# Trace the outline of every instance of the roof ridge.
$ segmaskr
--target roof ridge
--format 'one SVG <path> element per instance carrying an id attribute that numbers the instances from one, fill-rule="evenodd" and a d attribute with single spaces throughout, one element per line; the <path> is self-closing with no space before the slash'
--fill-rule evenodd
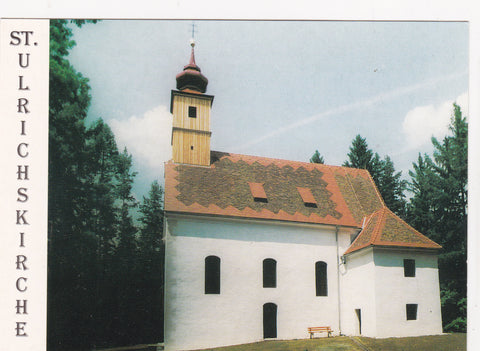
<path id="1" fill-rule="evenodd" d="M 378 210 L 373 213 L 372 215 L 377 214 L 375 213 L 380 212 L 379 215 L 380 216 L 378 221 L 375 227 L 372 235 L 371 242 L 373 244 L 376 242 L 379 237 L 379 236 L 382 231 L 381 229 L 385 226 L 386 216 L 386 209 L 389 209 L 385 206 Z"/>
<path id="2" fill-rule="evenodd" d="M 356 191 L 348 176 L 347 171 L 344 169 L 341 170 L 344 171 L 346 181 L 350 186 L 357 202 L 362 210 L 363 214 L 363 218 L 365 218 L 367 214 L 367 212 L 359 199 Z"/>
<path id="3" fill-rule="evenodd" d="M 375 215 L 379 210 L 378 210 L 364 217 L 365 221 L 365 222 L 355 239 L 350 245 L 347 249 L 344 254 L 347 254 L 364 248 L 369 246 L 374 245 L 371 239 L 367 242 L 362 244 L 360 244 L 356 247 L 354 247 L 358 244 L 356 242 L 361 240 L 370 223 L 373 219 Z M 372 231 L 372 235 L 373 237 L 373 232 L 375 229 L 375 227 Z"/>
<path id="4" fill-rule="evenodd" d="M 369 171 L 365 169 L 366 172 L 371 182 L 373 183 L 374 187 L 376 193 L 380 199 L 384 207 L 386 207 L 386 205 L 382 196 L 379 191 L 377 186 L 372 176 Z"/>
<path id="5" fill-rule="evenodd" d="M 354 170 L 358 172 L 366 171 L 365 169 L 357 168 L 342 166 L 326 164 L 308 162 L 306 161 L 292 160 L 279 158 L 262 156 L 234 153 L 222 151 L 212 150 L 211 153 L 217 153 L 223 155 L 219 157 L 246 158 L 253 158 L 257 159 L 270 160 L 272 164 L 274 161 L 282 162 L 286 162 L 290 163 L 299 164 L 299 166 L 306 166 L 314 168 L 331 168 L 343 170 L 348 170 L 346 169 Z"/>

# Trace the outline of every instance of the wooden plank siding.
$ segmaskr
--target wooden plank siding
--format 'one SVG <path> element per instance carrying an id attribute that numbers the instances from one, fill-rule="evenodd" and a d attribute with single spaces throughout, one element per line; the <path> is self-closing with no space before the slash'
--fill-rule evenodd
<path id="1" fill-rule="evenodd" d="M 173 129 L 173 158 L 174 162 L 179 163 L 194 164 L 208 166 L 210 165 L 210 133 L 205 133 L 189 130 L 183 130 Z"/>
<path id="2" fill-rule="evenodd" d="M 197 95 L 179 92 L 172 92 L 172 110 L 173 117 L 172 140 L 172 154 L 174 163 L 180 163 L 206 166 L 210 166 L 210 139 L 211 135 L 210 126 L 210 113 L 213 97 L 206 95 Z M 196 117 L 189 117 L 189 107 L 196 107 Z"/>
<path id="3" fill-rule="evenodd" d="M 181 96 L 177 95 L 174 97 L 173 114 L 174 117 L 173 122 L 173 127 L 206 131 L 209 131 L 210 125 L 210 118 L 211 100 L 196 98 L 188 96 Z M 188 112 L 189 106 L 193 106 L 197 108 L 197 117 L 195 118 L 188 117 Z"/>

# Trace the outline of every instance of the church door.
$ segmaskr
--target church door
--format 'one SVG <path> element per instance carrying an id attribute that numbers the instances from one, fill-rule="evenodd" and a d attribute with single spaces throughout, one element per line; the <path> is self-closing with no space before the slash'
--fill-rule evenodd
<path id="1" fill-rule="evenodd" d="M 355 309 L 355 311 L 357 319 L 357 331 L 358 335 L 361 335 L 362 333 L 361 315 L 361 309 Z"/>
<path id="2" fill-rule="evenodd" d="M 263 320 L 264 338 L 277 338 L 277 305 L 273 303 L 267 303 L 263 305 Z"/>

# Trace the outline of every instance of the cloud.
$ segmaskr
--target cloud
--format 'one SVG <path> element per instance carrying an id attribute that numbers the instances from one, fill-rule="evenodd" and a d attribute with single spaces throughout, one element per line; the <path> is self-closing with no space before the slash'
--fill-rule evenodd
<path id="1" fill-rule="evenodd" d="M 469 112 L 469 108 L 468 93 L 466 92 L 456 98 L 456 103 L 461 107 L 462 113 L 463 116 L 467 116 L 468 117 Z"/>
<path id="2" fill-rule="evenodd" d="M 464 115 L 468 115 L 468 94 L 464 93 L 454 100 L 445 101 L 437 105 L 418 106 L 406 113 L 402 127 L 407 139 L 407 149 L 415 149 L 429 143 L 432 136 L 441 139 L 448 133 L 448 128 L 453 110 L 452 102 L 456 101 L 461 107 Z"/>
<path id="3" fill-rule="evenodd" d="M 163 164 L 171 158 L 171 140 L 172 116 L 166 106 L 161 105 L 151 110 L 146 112 L 140 117 L 132 116 L 125 120 L 121 120 L 113 119 L 109 120 L 109 124 L 116 137 L 119 150 L 123 150 L 125 146 L 132 155 L 138 167 L 143 169 L 153 176 L 163 178 Z"/>
<path id="4" fill-rule="evenodd" d="M 434 87 L 438 84 L 453 80 L 468 74 L 468 72 L 458 72 L 453 74 L 449 74 L 408 86 L 402 87 L 376 95 L 366 99 L 342 105 L 312 116 L 308 117 L 287 125 L 281 126 L 262 136 L 251 140 L 239 146 L 237 145 L 232 145 L 228 150 L 240 150 L 247 149 L 266 140 L 289 131 L 314 122 L 328 116 L 340 114 L 359 109 L 372 106 L 380 102 L 400 97 L 417 91 Z M 460 96 L 463 97 L 466 93 Z"/>

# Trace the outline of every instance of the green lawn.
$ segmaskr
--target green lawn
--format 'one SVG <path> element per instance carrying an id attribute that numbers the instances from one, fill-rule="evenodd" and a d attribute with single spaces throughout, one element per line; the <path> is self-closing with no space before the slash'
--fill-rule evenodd
<path id="1" fill-rule="evenodd" d="M 351 337 L 337 337 L 308 339 L 281 341 L 266 341 L 255 343 L 217 348 L 204 349 L 200 351 L 308 351 L 335 351 L 339 350 L 352 351 L 407 351 L 411 350 L 418 351 L 457 351 L 466 350 L 466 334 L 445 334 L 447 335 L 417 337 L 376 339 L 361 337 L 349 338 Z"/>

